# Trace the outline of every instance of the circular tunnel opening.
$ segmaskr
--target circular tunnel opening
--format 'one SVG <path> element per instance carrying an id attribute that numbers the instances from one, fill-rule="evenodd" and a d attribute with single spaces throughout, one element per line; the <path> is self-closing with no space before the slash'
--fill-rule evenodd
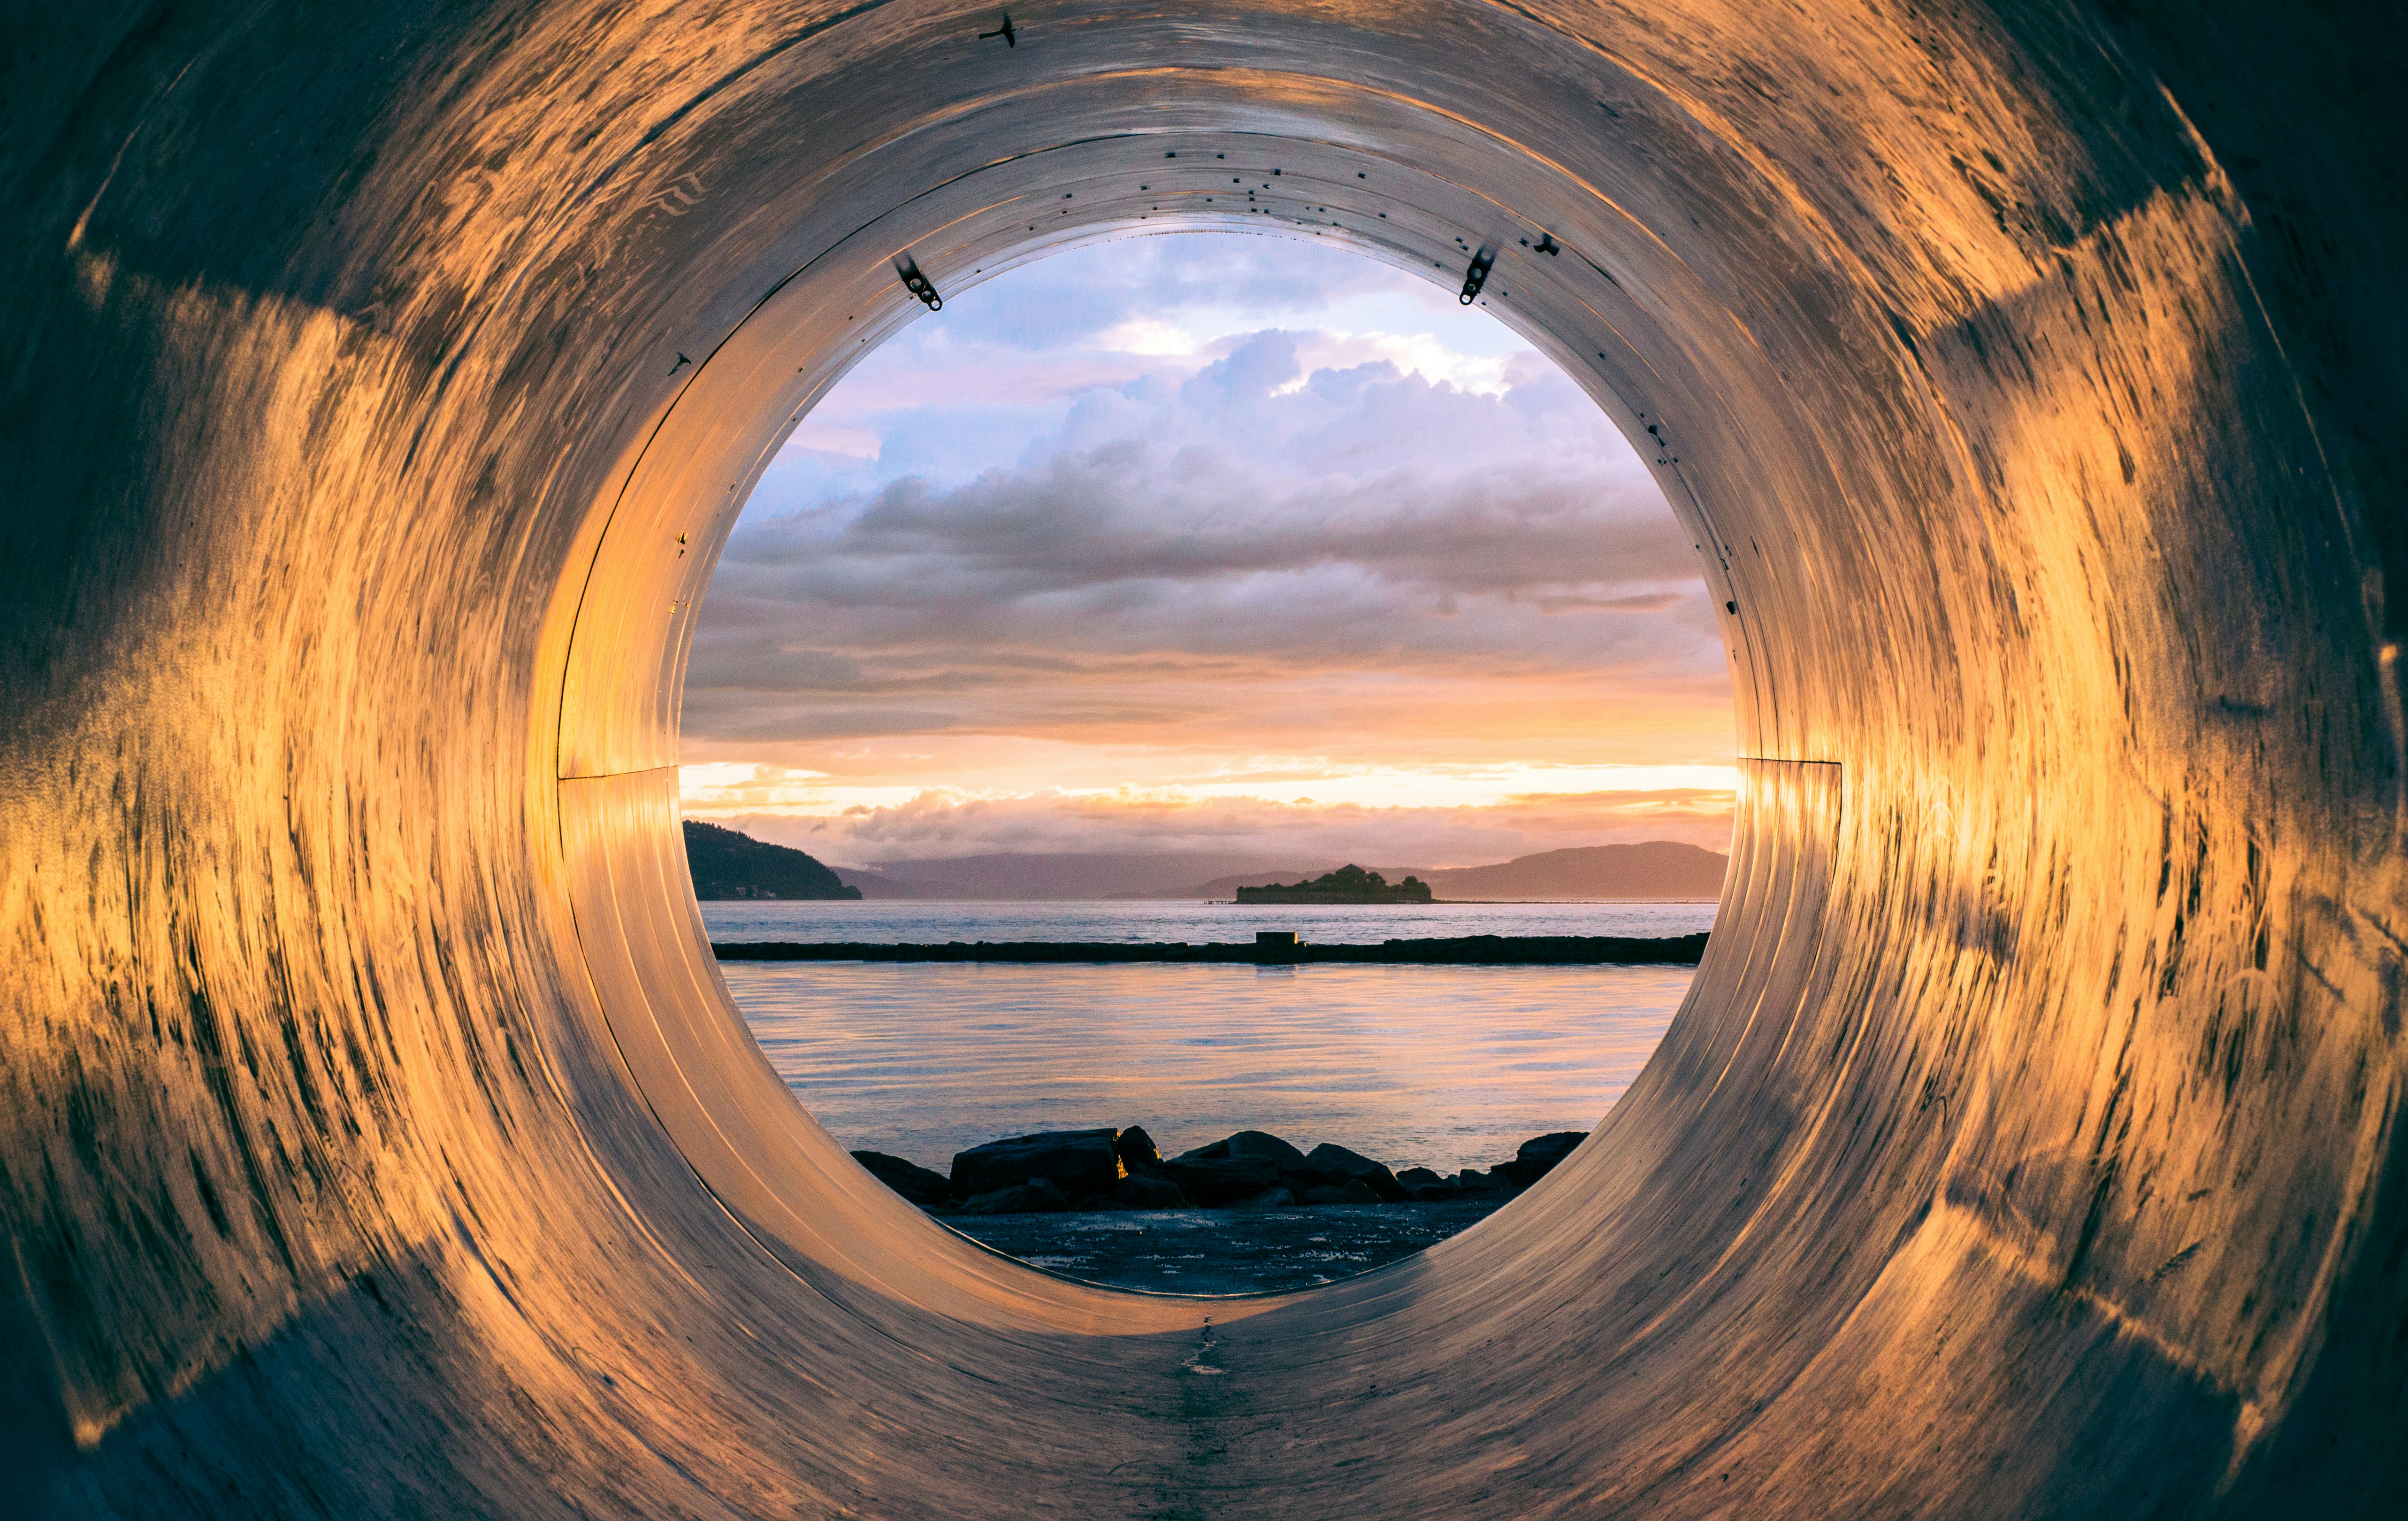
<path id="1" fill-rule="evenodd" d="M 1701 557 L 1727 653 L 1737 610 L 1732 552 L 1706 525 L 1670 418 L 1630 403 L 1627 363 L 1646 361 L 1596 303 L 1629 299 L 1617 277 L 1582 249 L 1610 250 L 1627 237 L 1627 209 L 1592 204 L 1597 228 L 1512 211 L 1493 159 L 1501 140 L 1445 123 L 1414 152 L 1398 147 L 1435 123 L 1419 105 L 1368 97 L 1354 102 L 1411 129 L 1373 151 L 1362 122 L 1334 133 L 1310 110 L 1277 130 L 1234 128 L 1217 80 L 1199 79 L 1193 121 L 1175 133 L 1103 133 L 993 160 L 882 211 L 774 280 L 700 364 L 676 351 L 674 398 L 631 466 L 580 597 L 567 659 L 561 728 L 562 804 L 582 946 L 609 969 L 598 981 L 635 1003 L 609 1023 L 653 1109 L 707 1183 L 820 1238 L 826 1226 L 801 1227 L 801 1195 L 778 1181 L 790 1160 L 759 1156 L 800 1147 L 813 1180 L 825 1178 L 827 1137 L 815 1125 L 797 1131 L 782 1089 L 735 1016 L 698 917 L 660 923 L 658 906 L 677 899 L 674 724 L 699 600 L 741 505 L 789 430 L 890 331 L 972 281 L 1096 237 L 1146 232 L 1158 213 L 1170 225 L 1254 227 L 1221 184 L 1275 186 L 1305 213 L 1283 235 L 1357 250 L 1424 278 L 1422 261 L 1455 285 L 1458 307 L 1485 307 L 1562 367 L 1635 444 Z M 1508 155 L 1531 179 L 1522 194 L 1541 202 L 1565 193 L 1557 165 Z M 890 1244 L 872 1233 L 849 1237 L 889 1262 Z M 1695 278 L 1674 260 L 1654 273 L 1675 285 Z M 618 839 L 636 817 L 646 842 Z M 1475 194 L 1462 177 L 1476 174 L 1494 182 Z M 886 1202 L 864 1203 L 894 1228 Z"/>
<path id="2" fill-rule="evenodd" d="M 70 1513 L 763 1512 L 1294 1514 L 2381 1513 L 2399 1485 L 2400 712 L 2396 203 L 2363 167 L 2401 136 L 2380 27 L 2210 6 L 1618 11 L 1427 2 L 1371 13 L 1252 0 L 1151 13 L 1067 4 L 1003 26 L 939 7 L 618 8 L 543 7 L 200 13 L 36 17 L 8 141 L 11 552 L 0 568 L 8 865 L 0 1407 L 46 1502 Z M 801 1112 L 729 1002 L 682 879 L 676 715 L 710 567 L 787 430 L 928 293 L 1156 221 L 1281 228 L 1479 290 L 1640 444 L 1703 566 L 1734 687 L 1740 772 L 1729 887 L 1688 1003 L 1599 1134 L 1495 1225 L 1310 1294 L 1216 1301 L 1112 1293 L 1028 1271 L 932 1227 Z"/>
<path id="3" fill-rule="evenodd" d="M 946 294 L 940 307 L 870 353 L 812 409 L 762 478 L 713 574 L 686 680 L 681 780 L 689 863 L 723 976 L 780 1076 L 854 1157 L 960 1231 L 1056 1271 L 1147 1289 L 1221 1293 L 1300 1286 L 1377 1266 L 1469 1226 L 1533 1184 L 1627 1088 L 1679 1002 L 1723 884 L 1733 781 L 1725 660 L 1691 546 L 1633 449 L 1559 368 L 1453 288 L 1298 237 L 1137 232 Z M 1306 942 L 1265 956 L 1258 935 Z"/>

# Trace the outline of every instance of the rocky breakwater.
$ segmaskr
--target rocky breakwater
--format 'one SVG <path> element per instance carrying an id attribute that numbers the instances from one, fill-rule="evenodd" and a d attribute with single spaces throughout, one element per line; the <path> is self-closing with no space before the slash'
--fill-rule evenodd
<path id="1" fill-rule="evenodd" d="M 1514 1157 L 1484 1169 L 1465 1169 L 1450 1175 L 1417 1166 L 1398 1170 L 1342 1145 L 1323 1142 L 1308 1152 L 1275 1135 L 1250 1128 L 1166 1160 L 1143 1126 L 1046 1132 L 1002 1139 L 956 1154 L 949 1176 L 885 1153 L 856 1151 L 853 1158 L 895 1191 L 931 1212 L 968 1216 L 1065 1212 L 1186 1210 L 1258 1210 L 1340 1205 L 1443 1204 L 1489 1199 L 1498 1203 L 1538 1182 L 1584 1139 L 1586 1132 L 1556 1132 L 1525 1141 Z"/>

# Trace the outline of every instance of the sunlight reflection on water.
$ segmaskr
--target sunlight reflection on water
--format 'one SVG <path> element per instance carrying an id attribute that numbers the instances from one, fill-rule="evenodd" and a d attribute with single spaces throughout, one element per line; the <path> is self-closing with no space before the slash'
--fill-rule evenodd
<path id="1" fill-rule="evenodd" d="M 886 1151 L 944 1171 L 955 1152 L 998 1137 L 1046 1129 L 1143 1124 L 1168 1155 L 1247 1127 L 1270 1130 L 1303 1147 L 1332 1140 L 1396 1166 L 1484 1167 L 1510 1156 L 1520 1141 L 1552 1130 L 1591 1128 L 1645 1064 L 1690 983 L 1690 967 L 1066 966 L 737 962 L 721 969 L 771 1063 L 812 1112 L 847 1148 Z"/>

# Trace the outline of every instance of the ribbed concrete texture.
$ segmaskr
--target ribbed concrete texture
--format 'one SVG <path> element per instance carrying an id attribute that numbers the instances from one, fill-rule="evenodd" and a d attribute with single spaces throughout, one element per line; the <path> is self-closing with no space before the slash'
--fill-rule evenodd
<path id="1" fill-rule="evenodd" d="M 91 3 L 7 23 L 0 504 L 0 1431 L 10 1514 L 591 1516 L 1958 1517 L 2398 1514 L 2408 1326 L 2402 1098 L 2402 563 L 2401 38 L 2388 18 L 2225 4 L 1202 0 L 1147 8 L 1057 0 L 976 10 L 943 3 Z M 1745 762 L 1731 886 L 1696 988 L 1647 1073 L 1582 1151 L 1526 1198 L 1418 1260 L 1307 1295 L 1220 1302 L 1121 1294 L 1051 1279 L 952 1236 L 878 1187 L 792 1102 L 731 1012 L 687 893 L 675 818 L 675 715 L 695 606 L 737 508 L 793 423 L 863 352 L 923 311 L 897 274 L 907 259 L 947 294 L 1065 246 L 1198 225 L 1347 246 L 1455 288 L 1489 247 L 1488 309 L 1562 362 L 1656 465 L 1725 615 Z"/>

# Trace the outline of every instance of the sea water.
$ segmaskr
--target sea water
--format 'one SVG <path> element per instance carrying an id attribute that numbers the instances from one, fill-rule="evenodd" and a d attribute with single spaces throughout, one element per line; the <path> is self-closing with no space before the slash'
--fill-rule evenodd
<path id="1" fill-rule="evenodd" d="M 1475 935 L 1675 937 L 1711 929 L 1716 906 L 1713 902 L 1441 903 L 1424 905 L 1245 905 L 1198 901 L 931 902 L 847 900 L 771 902 L 719 901 L 699 905 L 712 940 L 889 943 L 941 943 L 952 941 L 1251 942 L 1257 929 L 1291 931 L 1321 943 L 1377 943 L 1391 938 L 1439 938 Z"/>
<path id="2" fill-rule="evenodd" d="M 1068 965 L 730 962 L 721 971 L 774 1068 L 847 1149 L 886 1151 L 944 1172 L 955 1153 L 999 1137 L 1042 1130 L 1143 1125 L 1168 1155 L 1247 1128 L 1273 1131 L 1303 1148 L 1332 1141 L 1398 1167 L 1484 1168 L 1512 1156 L 1519 1141 L 1548 1131 L 1592 1128 L 1643 1067 L 1687 990 L 1689 967 Z M 713 940 L 1243 940 L 1259 927 L 1295 929 L 1323 943 L 1453 934 L 1685 934 L 1711 927 L 1712 904 L 1440 905 L 1428 910 L 1229 907 L 1186 903 L 973 903 L 711 904 L 702 905 Z"/>

